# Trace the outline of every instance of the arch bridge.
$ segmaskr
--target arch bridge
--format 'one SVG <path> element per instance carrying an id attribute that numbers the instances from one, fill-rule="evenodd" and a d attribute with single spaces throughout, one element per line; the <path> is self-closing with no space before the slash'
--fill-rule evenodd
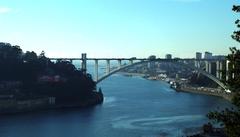
<path id="1" fill-rule="evenodd" d="M 228 71 L 228 61 L 219 59 L 202 59 L 186 58 L 168 59 L 156 58 L 158 59 L 144 58 L 134 58 L 136 57 L 130 58 L 87 58 L 86 54 L 84 53 L 81 58 L 49 58 L 52 60 L 67 60 L 71 62 L 75 61 L 73 60 L 81 61 L 81 70 L 85 73 L 87 73 L 87 61 L 94 61 L 94 74 L 95 78 L 94 79 L 96 83 L 99 83 L 110 76 L 118 72 L 131 67 L 142 64 L 146 63 L 161 62 L 169 62 L 178 64 L 192 69 L 197 71 L 197 72 L 202 74 L 212 80 L 216 83 L 222 88 L 226 91 L 229 91 L 226 86 L 223 82 L 220 81 L 223 79 L 229 80 L 229 76 L 228 74 L 224 75 L 227 76 L 224 78 L 222 73 L 224 69 L 227 73 Z M 99 67 L 99 61 L 106 61 L 106 70 L 104 75 L 103 76 L 99 76 L 99 71 L 98 73 Z M 111 69 L 110 62 L 111 61 L 117 61 L 118 63 L 117 67 L 114 68 L 116 69 Z M 127 62 L 129 63 L 122 63 L 123 61 Z M 214 66 L 215 68 L 212 67 Z"/>

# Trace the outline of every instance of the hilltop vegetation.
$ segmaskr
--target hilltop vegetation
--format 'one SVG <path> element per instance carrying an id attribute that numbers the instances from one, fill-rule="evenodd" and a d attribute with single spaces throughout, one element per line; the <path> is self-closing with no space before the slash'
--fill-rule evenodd
<path id="1" fill-rule="evenodd" d="M 92 79 L 90 74 L 86 74 L 81 71 L 76 69 L 74 65 L 67 61 L 61 61 L 51 62 L 49 58 L 46 57 L 44 51 L 39 55 L 32 51 L 28 51 L 24 53 L 19 46 L 14 46 L 8 43 L 0 43 L 0 95 L 11 95 L 12 98 L 16 100 L 20 100 L 36 98 L 45 97 L 56 97 L 56 104 L 84 103 L 90 99 L 102 100 L 102 94 L 95 93 L 96 87 L 96 83 Z"/>

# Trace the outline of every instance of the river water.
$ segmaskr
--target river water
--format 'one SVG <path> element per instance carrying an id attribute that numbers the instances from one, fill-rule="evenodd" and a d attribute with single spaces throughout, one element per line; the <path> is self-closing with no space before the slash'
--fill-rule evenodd
<path id="1" fill-rule="evenodd" d="M 223 108 L 231 105 L 226 101 L 217 97 L 202 95 L 187 93 L 182 93 L 176 92 L 166 83 L 158 81 L 151 81 L 138 77 L 128 77 L 116 74 L 101 82 L 98 86 L 102 88 L 105 98 L 104 103 L 95 107 L 86 109 L 81 109 L 77 108 L 73 109 L 57 110 L 53 110 L 23 114 L 0 116 L 0 137 L 159 137 L 164 136 L 175 137 L 185 135 L 185 132 L 192 130 L 194 133 L 196 128 L 207 122 L 205 115 L 211 110 L 217 109 L 218 107 Z"/>

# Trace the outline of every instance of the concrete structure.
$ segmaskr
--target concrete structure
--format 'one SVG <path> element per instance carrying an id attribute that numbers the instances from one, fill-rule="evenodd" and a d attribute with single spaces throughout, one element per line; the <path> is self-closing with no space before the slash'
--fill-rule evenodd
<path id="1" fill-rule="evenodd" d="M 130 64 L 133 64 L 133 60 L 131 60 L 133 59 L 129 60 Z"/>
<path id="2" fill-rule="evenodd" d="M 202 53 L 198 52 L 196 52 L 196 59 L 198 60 L 202 59 Z"/>
<path id="3" fill-rule="evenodd" d="M 87 74 L 86 73 L 87 69 L 87 63 L 86 65 L 87 61 L 87 57 L 86 53 L 83 53 L 82 56 L 82 69 L 83 73 Z M 74 59 L 69 59 L 72 60 Z"/>
<path id="4" fill-rule="evenodd" d="M 212 62 L 208 62 L 208 73 L 211 74 L 212 74 Z"/>
<path id="5" fill-rule="evenodd" d="M 98 60 L 96 58 L 95 63 L 95 81 L 98 81 Z"/>
<path id="6" fill-rule="evenodd" d="M 223 62 L 225 61 L 217 61 L 216 64 L 216 77 L 219 79 L 223 79 L 222 75 L 223 71 L 222 73 L 223 69 Z"/>
<path id="7" fill-rule="evenodd" d="M 209 65 L 208 61 L 205 61 L 205 70 L 208 74 L 209 72 Z"/>
<path id="8" fill-rule="evenodd" d="M 222 75 L 223 67 L 223 61 L 219 61 L 219 79 L 222 80 L 223 78 L 223 73 Z"/>
<path id="9" fill-rule="evenodd" d="M 208 52 L 205 52 L 204 57 L 204 59 L 214 59 L 212 57 L 212 53 Z"/>
<path id="10" fill-rule="evenodd" d="M 205 71 L 210 74 L 212 74 L 212 62 L 210 61 L 205 61 Z"/>
<path id="11" fill-rule="evenodd" d="M 107 63 L 106 72 L 108 75 L 110 72 L 110 60 L 106 60 Z"/>
<path id="12" fill-rule="evenodd" d="M 229 75 L 230 77 L 229 70 L 229 60 L 226 60 L 226 80 L 229 80 Z"/>
<path id="13" fill-rule="evenodd" d="M 220 79 L 220 61 L 217 61 L 216 64 L 216 77 Z"/>
<path id="14" fill-rule="evenodd" d="M 121 68 L 122 64 L 122 60 L 118 60 L 118 68 Z"/>
<path id="15" fill-rule="evenodd" d="M 166 55 L 166 59 L 140 58 L 87 58 L 87 54 L 82 54 L 82 58 L 49 58 L 52 60 L 82 60 L 82 69 L 81 69 L 86 75 L 87 68 L 87 64 L 86 64 L 88 60 L 94 60 L 95 62 L 95 81 L 98 83 L 105 79 L 106 78 L 117 72 L 130 67 L 144 63 L 151 63 L 151 62 L 155 64 L 157 62 L 166 62 L 177 63 L 177 64 L 191 68 L 206 76 L 211 79 L 224 89 L 227 90 L 226 86 L 219 80 L 223 77 L 221 72 L 223 68 L 223 62 L 227 62 L 226 65 L 226 70 L 228 70 L 228 61 L 216 59 L 201 59 L 199 60 L 190 58 L 180 59 L 181 58 L 175 59 L 171 59 L 171 54 Z M 100 77 L 98 75 L 98 61 L 100 60 L 105 60 L 106 62 L 106 72 L 104 76 Z M 118 61 L 118 67 L 112 70 L 110 68 L 110 61 L 111 61 L 114 60 Z M 200 67 L 201 62 L 205 62 L 205 69 Z M 216 75 L 215 72 L 212 72 L 212 66 L 216 66 Z M 128 65 L 124 63 L 122 66 L 122 61 L 125 61 L 129 61 Z M 195 62 L 195 65 L 192 65 L 193 62 Z M 226 79 L 228 79 L 228 75 L 227 74 Z M 209 58 L 211 54 L 207 57 L 208 58 Z M 213 76 L 212 73 L 214 73 L 215 74 Z M 216 62 L 216 65 L 212 65 L 215 64 Z"/>
<path id="16" fill-rule="evenodd" d="M 198 61 L 198 59 L 194 61 L 195 66 L 196 68 L 200 68 L 201 67 L 201 63 L 202 62 Z"/>

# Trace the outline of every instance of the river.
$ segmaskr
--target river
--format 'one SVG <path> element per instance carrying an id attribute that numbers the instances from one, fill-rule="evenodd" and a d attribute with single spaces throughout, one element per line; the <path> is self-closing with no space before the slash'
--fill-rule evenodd
<path id="1" fill-rule="evenodd" d="M 223 108 L 229 106 L 230 103 L 220 98 L 216 97 L 196 94 L 175 92 L 167 83 L 156 81 L 151 81 L 138 77 L 128 77 L 118 74 L 116 74 L 101 82 L 98 86 L 102 88 L 105 98 L 104 103 L 101 105 L 86 109 L 79 109 L 79 108 L 59 110 L 52 110 L 22 114 L 0 116 L 0 137 L 162 137 L 175 137 L 185 135 L 185 131 L 194 130 L 198 127 L 207 122 L 205 115 L 211 110 L 215 110 L 218 107 Z"/>

